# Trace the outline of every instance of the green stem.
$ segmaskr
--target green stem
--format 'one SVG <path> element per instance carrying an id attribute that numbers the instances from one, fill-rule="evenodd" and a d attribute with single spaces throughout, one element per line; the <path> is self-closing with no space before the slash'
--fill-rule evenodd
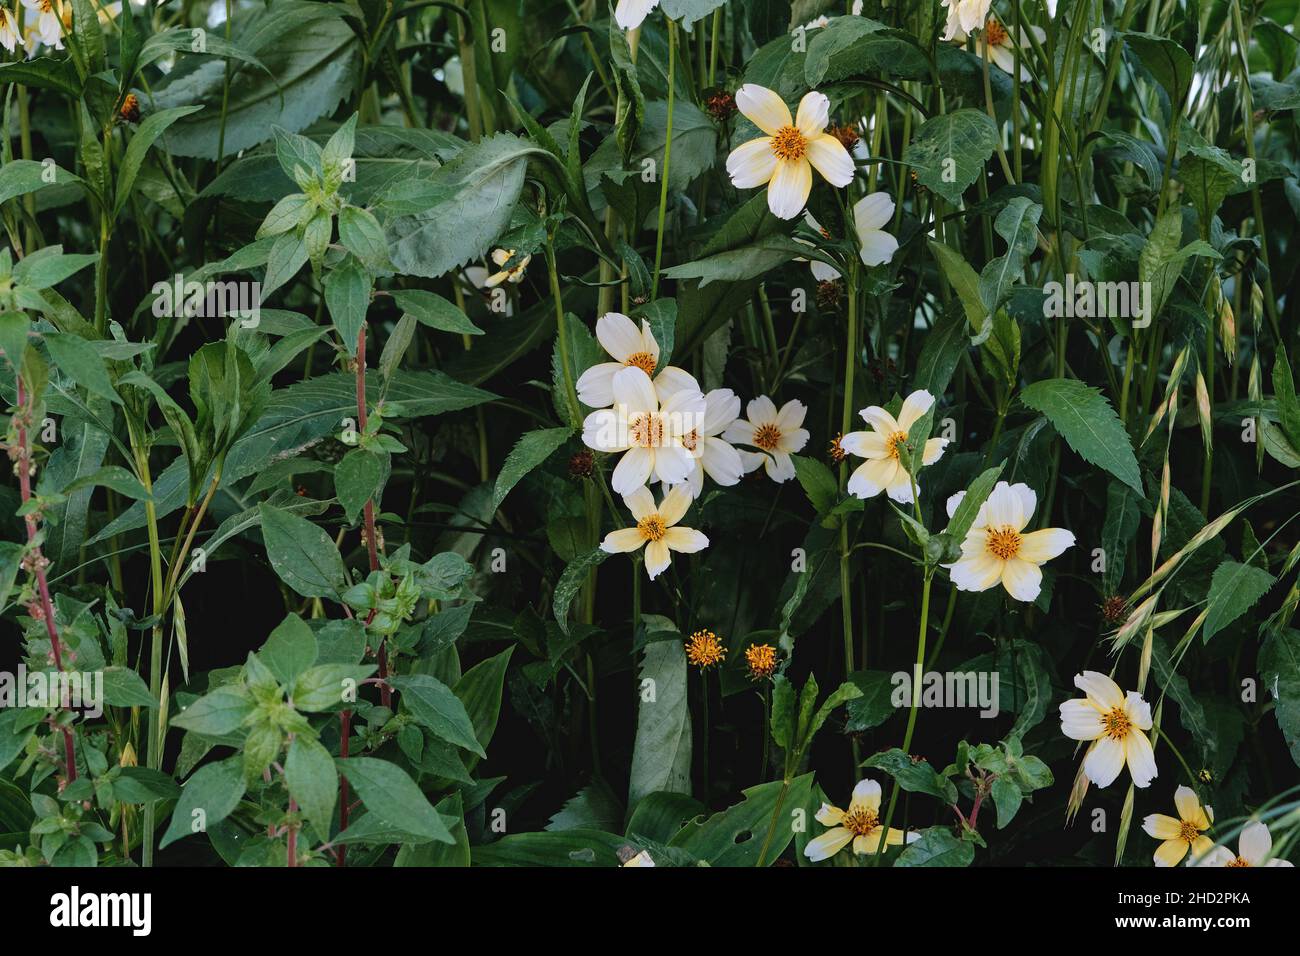
<path id="1" fill-rule="evenodd" d="M 676 23 L 669 18 L 667 22 L 669 47 L 667 78 L 668 92 L 666 130 L 663 164 L 660 174 L 660 193 L 658 214 L 655 262 L 652 285 L 651 302 L 657 297 L 662 260 L 665 222 L 673 128 L 675 93 L 675 82 L 674 77 L 677 41 Z"/>
<path id="2" fill-rule="evenodd" d="M 921 696 L 922 675 L 924 665 L 933 570 L 927 570 L 924 578 L 921 613 L 917 644 L 916 660 L 912 680 L 912 697 L 907 724 L 902 745 L 903 753 L 909 753 L 914 733 Z M 896 806 L 900 787 L 895 780 L 884 821 L 883 829 L 876 856 L 877 862 L 883 854 L 888 842 L 888 834 Z"/>

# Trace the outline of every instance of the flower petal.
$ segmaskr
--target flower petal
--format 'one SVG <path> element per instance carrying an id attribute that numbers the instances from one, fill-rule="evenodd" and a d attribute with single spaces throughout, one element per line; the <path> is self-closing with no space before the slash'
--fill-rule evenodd
<path id="1" fill-rule="evenodd" d="M 1160 844 L 1153 856 L 1155 865 L 1159 867 L 1173 867 L 1178 865 L 1187 853 L 1189 849 L 1189 844 L 1183 840 L 1171 838 Z"/>
<path id="2" fill-rule="evenodd" d="M 847 489 L 850 494 L 862 499 L 875 497 L 893 484 L 898 473 L 901 469 L 897 461 L 891 458 L 869 458 L 854 470 L 849 479 Z"/>
<path id="3" fill-rule="evenodd" d="M 1069 699 L 1058 706 L 1061 720 L 1061 733 L 1074 740 L 1087 741 L 1094 740 L 1103 735 L 1104 729 L 1101 712 L 1087 699 Z"/>
<path id="4" fill-rule="evenodd" d="M 601 544 L 601 549 L 607 553 L 624 553 L 634 551 L 646 543 L 646 537 L 636 528 L 627 528 L 613 531 L 606 535 Z"/>
<path id="5" fill-rule="evenodd" d="M 1038 565 L 1058 556 L 1075 543 L 1074 533 L 1063 529 L 1049 528 L 1023 534 L 1018 554 L 1019 558 Z"/>
<path id="6" fill-rule="evenodd" d="M 691 503 L 691 498 L 686 489 L 679 485 L 671 489 L 664 497 L 657 511 L 667 528 L 677 524 L 685 515 Z"/>
<path id="7" fill-rule="evenodd" d="M 1158 774 L 1158 770 L 1149 738 L 1141 731 L 1133 730 L 1123 739 L 1125 758 L 1132 776 L 1134 785 L 1139 788 L 1146 788 Z"/>
<path id="8" fill-rule="evenodd" d="M 856 171 L 856 167 L 852 157 L 842 143 L 833 136 L 823 134 L 809 139 L 807 146 L 806 157 L 808 161 L 829 184 L 838 188 L 843 188 L 853 182 Z"/>
<path id="9" fill-rule="evenodd" d="M 679 445 L 672 444 L 654 449 L 654 479 L 672 485 L 685 481 L 694 469 L 696 460 L 687 450 Z"/>
<path id="10" fill-rule="evenodd" d="M 792 399 L 784 404 L 777 414 L 776 423 L 782 431 L 800 429 L 805 419 L 807 408 L 802 402 Z"/>
<path id="11" fill-rule="evenodd" d="M 657 412 L 659 408 L 659 400 L 652 381 L 642 368 L 628 365 L 613 376 L 611 384 L 616 404 L 624 406 L 629 417 L 646 412 Z"/>
<path id="12" fill-rule="evenodd" d="M 840 439 L 840 447 L 844 452 L 860 457 L 870 459 L 885 459 L 889 457 L 886 438 L 877 432 L 856 431 L 844 434 Z"/>
<path id="13" fill-rule="evenodd" d="M 860 257 L 863 263 L 868 266 L 876 266 L 889 262 L 899 247 L 899 241 L 892 235 L 883 231 L 872 231 L 860 237 Z"/>
<path id="14" fill-rule="evenodd" d="M 860 808 L 878 812 L 881 800 L 882 788 L 878 781 L 867 779 L 863 779 L 856 784 L 853 791 L 850 806 L 850 811 Z"/>
<path id="15" fill-rule="evenodd" d="M 853 840 L 854 834 L 849 830 L 843 827 L 835 827 L 809 841 L 804 850 L 804 854 L 810 861 L 817 862 L 823 861 L 835 855 Z"/>
<path id="16" fill-rule="evenodd" d="M 813 819 L 825 826 L 832 827 L 838 825 L 842 820 L 845 812 L 839 808 L 823 802 L 820 808 L 815 814 Z"/>
<path id="17" fill-rule="evenodd" d="M 638 522 L 655 513 L 655 502 L 649 489 L 644 485 L 623 496 L 624 502 L 634 517 Z"/>
<path id="18" fill-rule="evenodd" d="M 1028 603 L 1036 600 L 1041 591 L 1042 572 L 1038 565 L 1015 556 L 1004 563 L 1001 579 L 1006 590 L 1014 599 Z"/>
<path id="19" fill-rule="evenodd" d="M 663 540 L 670 549 L 682 553 L 696 553 L 708 547 L 709 539 L 701 532 L 694 529 L 678 526 L 668 529 Z"/>
<path id="20" fill-rule="evenodd" d="M 793 122 L 787 105 L 776 92 L 755 84 L 743 84 L 735 95 L 736 108 L 756 126 L 769 136 L 775 135 L 782 128 L 792 126 Z"/>
<path id="21" fill-rule="evenodd" d="M 728 486 L 738 483 L 744 472 L 744 465 L 737 450 L 724 440 L 713 437 L 706 437 L 701 440 L 701 464 L 710 477 L 719 485 Z"/>
<path id="22" fill-rule="evenodd" d="M 1173 840 L 1178 838 L 1181 832 L 1181 821 L 1164 814 L 1150 814 L 1143 820 L 1142 829 L 1151 837 L 1161 840 Z"/>
<path id="23" fill-rule="evenodd" d="M 893 218 L 895 211 L 895 202 L 888 192 L 879 191 L 867 195 L 856 202 L 853 208 L 853 217 L 855 229 L 860 239 L 866 234 L 880 230 Z"/>
<path id="24" fill-rule="evenodd" d="M 583 441 L 589 447 L 599 451 L 616 452 L 625 450 L 628 446 L 627 441 L 628 435 L 621 419 L 614 410 L 606 408 L 587 415 L 583 424 Z"/>
<path id="25" fill-rule="evenodd" d="M 768 205 L 772 214 L 782 219 L 794 219 L 806 204 L 812 185 L 811 164 L 805 159 L 789 161 L 779 161 L 768 186 Z"/>
<path id="26" fill-rule="evenodd" d="M 918 390 L 909 394 L 904 401 L 897 419 L 899 425 L 903 431 L 907 431 L 933 407 L 935 400 L 934 396 L 926 390 Z"/>
<path id="27" fill-rule="evenodd" d="M 598 318 L 595 328 L 596 338 L 606 352 L 620 364 L 625 362 L 629 356 L 646 350 L 642 332 L 630 318 L 620 313 L 610 312 Z"/>
<path id="28" fill-rule="evenodd" d="M 1111 784 L 1118 776 L 1125 764 L 1125 751 L 1123 745 L 1117 740 L 1104 736 L 1095 741 L 1084 758 L 1083 769 L 1088 779 L 1098 787 L 1105 787 Z"/>
<path id="29" fill-rule="evenodd" d="M 669 567 L 671 560 L 670 552 L 665 538 L 658 541 L 652 541 L 647 544 L 645 555 L 645 565 L 648 577 L 652 580 Z"/>
<path id="30" fill-rule="evenodd" d="M 976 553 L 964 556 L 949 567 L 950 579 L 952 583 L 958 590 L 980 592 L 987 590 L 997 584 L 1001 576 L 1003 562 L 990 555 L 986 550 L 981 549 Z"/>
<path id="31" fill-rule="evenodd" d="M 797 109 L 794 124 L 799 131 L 808 139 L 812 139 L 824 131 L 829 122 L 829 98 L 823 94 L 815 91 L 811 91 L 802 97 Z"/>
<path id="32" fill-rule="evenodd" d="M 1109 676 L 1097 671 L 1085 671 L 1074 677 L 1074 685 L 1082 691 L 1103 710 L 1110 710 L 1124 705 L 1125 701 L 1124 693 L 1120 688 Z"/>
<path id="33" fill-rule="evenodd" d="M 778 159 L 773 150 L 770 138 L 762 137 L 744 143 L 732 150 L 726 161 L 726 169 L 733 185 L 739 189 L 752 189 L 767 184 L 775 173 Z"/>
<path id="34" fill-rule="evenodd" d="M 1260 866 L 1270 854 L 1272 847 L 1271 833 L 1265 823 L 1257 821 L 1245 825 L 1241 831 L 1238 844 L 1239 850 L 1238 855 L 1254 866 Z"/>
<path id="35" fill-rule="evenodd" d="M 656 455 L 654 449 L 637 446 L 625 451 L 611 476 L 611 486 L 614 492 L 621 495 L 626 495 L 647 483 L 654 468 Z"/>

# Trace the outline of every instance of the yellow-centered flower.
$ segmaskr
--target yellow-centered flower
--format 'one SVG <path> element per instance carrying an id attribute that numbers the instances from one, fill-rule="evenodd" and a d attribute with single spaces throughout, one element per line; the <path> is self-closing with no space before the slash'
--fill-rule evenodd
<path id="1" fill-rule="evenodd" d="M 1157 768 L 1151 743 L 1145 732 L 1151 730 L 1153 723 L 1149 704 L 1136 692 L 1124 693 L 1110 677 L 1099 672 L 1086 671 L 1074 678 L 1074 685 L 1086 693 L 1086 698 L 1068 700 L 1060 705 L 1061 732 L 1073 740 L 1093 742 L 1084 758 L 1083 769 L 1088 779 L 1099 787 L 1106 787 L 1116 779 L 1127 763 L 1135 787 L 1144 788 L 1157 776 Z"/>
<path id="2" fill-rule="evenodd" d="M 885 830 L 880 819 L 881 787 L 875 780 L 864 779 L 855 786 L 847 811 L 826 803 L 815 814 L 816 821 L 831 828 L 807 844 L 803 853 L 810 860 L 816 862 L 827 860 L 852 842 L 853 854 L 862 855 L 876 853 Z M 897 845 L 914 842 L 921 835 L 891 827 L 888 832 L 887 845 Z"/>
<path id="3" fill-rule="evenodd" d="M 842 451 L 868 460 L 856 468 L 848 481 L 847 491 L 862 499 L 874 497 L 884 491 L 895 501 L 908 504 L 912 501 L 914 477 L 903 467 L 897 447 L 907 441 L 909 431 L 933 406 L 935 399 L 927 390 L 917 390 L 906 397 L 897 419 L 882 407 L 874 406 L 862 409 L 859 414 L 873 430 L 849 432 L 839 440 Z M 929 438 L 923 448 L 921 465 L 931 465 L 942 457 L 949 440 L 942 438 Z"/>
<path id="4" fill-rule="evenodd" d="M 1238 851 L 1235 855 L 1226 847 L 1216 846 L 1195 864 L 1200 866 L 1237 868 L 1248 867 L 1294 867 L 1293 863 L 1284 859 L 1272 857 L 1272 837 L 1267 825 L 1262 822 L 1256 821 L 1246 825 L 1241 829 L 1238 845 Z"/>
<path id="5" fill-rule="evenodd" d="M 676 526 L 689 507 L 692 500 L 689 490 L 680 484 L 671 489 L 657 508 L 650 491 L 644 486 L 623 497 L 624 501 L 637 522 L 636 526 L 610 532 L 601 543 L 601 549 L 608 553 L 633 552 L 646 545 L 645 565 L 649 578 L 653 579 L 670 565 L 670 552 L 695 553 L 708 546 L 708 538 L 697 530 Z"/>
<path id="6" fill-rule="evenodd" d="M 727 170 L 736 188 L 747 189 L 768 185 L 768 205 L 772 213 L 781 219 L 794 219 L 805 206 L 812 187 L 812 168 L 816 169 L 831 185 L 841 188 L 853 181 L 855 170 L 853 159 L 837 138 L 825 132 L 829 119 L 829 99 L 823 94 L 811 91 L 803 97 L 794 118 L 780 96 L 772 90 L 753 84 L 745 84 L 736 93 L 736 107 L 766 135 L 743 144 L 732 151 L 727 160 Z"/>
<path id="7" fill-rule="evenodd" d="M 685 644 L 685 652 L 689 663 L 702 669 L 706 669 L 722 663 L 725 659 L 727 651 L 715 633 L 709 630 L 699 630 L 690 635 Z"/>
<path id="8" fill-rule="evenodd" d="M 1163 841 L 1153 854 L 1156 867 L 1172 867 L 1180 863 L 1190 850 L 1193 862 L 1213 848 L 1213 841 L 1202 833 L 1211 827 L 1213 812 L 1210 807 L 1202 807 L 1194 790 L 1186 786 L 1179 786 L 1175 792 L 1174 799 L 1177 817 L 1160 814 L 1151 814 L 1144 819 L 1143 828 L 1147 834 L 1156 839 Z"/>

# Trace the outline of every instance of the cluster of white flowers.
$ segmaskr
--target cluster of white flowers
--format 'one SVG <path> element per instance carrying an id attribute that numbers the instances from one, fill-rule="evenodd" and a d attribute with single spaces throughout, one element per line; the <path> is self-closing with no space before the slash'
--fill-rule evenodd
<path id="1" fill-rule="evenodd" d="M 63 49 L 62 39 L 65 29 L 65 19 L 71 11 L 55 0 L 21 0 L 22 6 L 28 11 L 25 15 L 25 28 L 20 31 L 18 17 L 7 7 L 0 4 L 0 43 L 8 52 L 13 53 L 21 41 L 28 58 L 33 57 L 41 45 L 59 50 Z"/>
<path id="2" fill-rule="evenodd" d="M 802 449 L 810 435 L 801 427 L 807 408 L 798 401 L 789 401 L 779 410 L 766 395 L 749 402 L 746 419 L 740 416 L 740 398 L 724 387 L 704 393 L 693 375 L 677 366 L 660 366 L 661 349 L 645 319 L 639 326 L 623 313 L 607 313 L 596 322 L 596 339 L 613 361 L 599 363 L 585 370 L 575 385 L 578 399 L 595 410 L 583 420 L 583 442 L 592 449 L 620 456 L 611 476 L 612 490 L 622 496 L 638 525 L 608 534 L 601 547 L 608 552 L 628 552 L 647 544 L 646 569 L 652 579 L 669 565 L 671 551 L 690 553 L 708 546 L 707 537 L 694 530 L 677 527 L 693 500 L 702 493 L 706 475 L 721 486 L 736 485 L 743 475 L 761 466 L 778 483 L 796 476 L 791 455 Z M 657 509 L 647 484 L 660 482 L 665 496 Z M 747 445 L 755 450 L 738 449 L 734 445 Z"/>

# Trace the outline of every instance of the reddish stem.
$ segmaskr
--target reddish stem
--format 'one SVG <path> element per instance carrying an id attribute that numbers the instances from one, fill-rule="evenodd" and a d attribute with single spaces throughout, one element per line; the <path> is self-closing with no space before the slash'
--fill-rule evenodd
<path id="1" fill-rule="evenodd" d="M 29 560 L 36 576 L 42 611 L 48 636 L 50 640 L 56 669 L 63 671 L 63 658 L 61 642 L 58 635 L 53 606 L 45 570 L 45 560 L 35 540 L 38 532 L 38 524 L 35 514 L 27 513 L 24 518 L 31 553 Z M 31 498 L 31 467 L 26 418 L 30 410 L 26 408 L 26 394 L 20 371 L 17 375 L 17 408 L 15 418 L 17 425 L 19 452 L 18 465 L 21 500 L 25 506 Z M 72 730 L 68 727 L 60 727 L 64 740 L 66 784 L 74 782 L 77 778 Z M 62 704 L 67 707 L 66 697 Z"/>
<path id="2" fill-rule="evenodd" d="M 347 830 L 350 813 L 349 800 L 349 784 L 345 776 L 340 776 L 340 832 Z M 340 713 L 340 731 L 341 735 L 340 752 L 341 759 L 346 760 L 349 755 L 351 711 L 345 710 Z M 344 845 L 337 848 L 337 865 L 343 868 L 346 864 L 346 855 L 347 847 Z"/>

